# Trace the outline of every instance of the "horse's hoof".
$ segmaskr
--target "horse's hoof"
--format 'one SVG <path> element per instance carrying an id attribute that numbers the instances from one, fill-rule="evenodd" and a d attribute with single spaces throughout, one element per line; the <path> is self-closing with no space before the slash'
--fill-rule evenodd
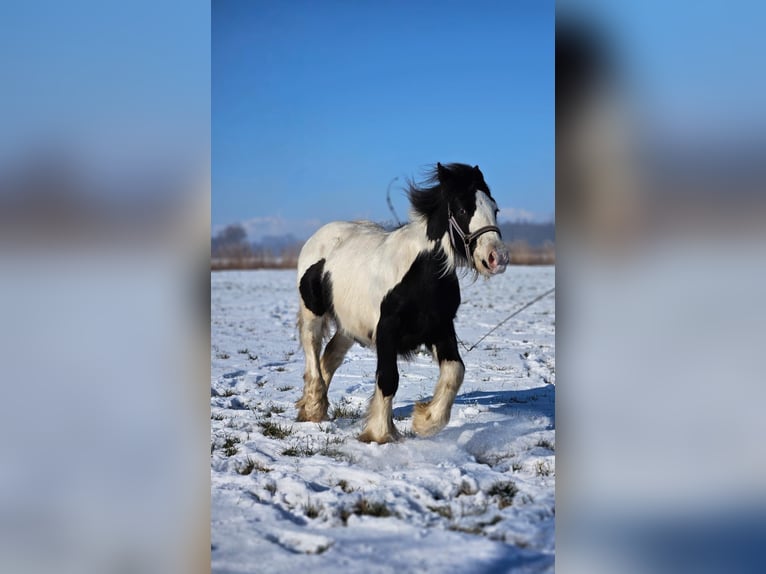
<path id="1" fill-rule="evenodd" d="M 327 413 L 329 409 L 329 403 L 327 400 L 313 401 L 309 402 L 304 396 L 295 403 L 298 413 L 296 419 L 297 422 L 320 422 L 328 420 Z"/>
<path id="2" fill-rule="evenodd" d="M 396 429 L 380 436 L 376 436 L 373 432 L 368 429 L 358 436 L 358 440 L 361 442 L 370 443 L 374 442 L 378 444 L 386 444 L 392 442 L 397 442 L 401 440 L 402 436 Z"/>
<path id="3" fill-rule="evenodd" d="M 328 418 L 326 413 L 318 412 L 310 412 L 304 409 L 300 409 L 297 415 L 296 420 L 298 422 L 322 422 L 329 419 Z"/>
<path id="4" fill-rule="evenodd" d="M 416 435 L 423 437 L 433 436 L 443 429 L 449 420 L 442 420 L 433 416 L 433 414 L 430 410 L 430 403 L 424 403 L 416 403 L 414 407 L 412 428 Z"/>

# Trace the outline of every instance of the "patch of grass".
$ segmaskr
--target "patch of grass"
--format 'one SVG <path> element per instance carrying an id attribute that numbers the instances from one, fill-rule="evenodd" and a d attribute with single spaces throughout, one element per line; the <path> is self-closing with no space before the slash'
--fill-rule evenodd
<path id="1" fill-rule="evenodd" d="M 230 358 L 230 356 L 228 353 L 224 352 L 219 352 L 215 354 L 217 359 L 225 360 Z"/>
<path id="2" fill-rule="evenodd" d="M 386 505 L 382 502 L 369 501 L 368 499 L 362 498 L 354 505 L 354 513 L 358 515 L 366 515 L 378 517 L 388 517 L 392 514 Z"/>
<path id="3" fill-rule="evenodd" d="M 332 446 L 341 445 L 345 443 L 345 439 L 340 436 L 334 436 L 327 434 L 325 437 L 324 444 L 321 450 L 332 450 Z"/>
<path id="4" fill-rule="evenodd" d="M 247 475 L 251 474 L 254 469 L 255 465 L 255 461 L 248 456 L 245 461 L 239 464 L 236 468 L 236 472 L 241 475 Z"/>
<path id="5" fill-rule="evenodd" d="M 483 534 L 482 526 L 476 525 L 468 527 L 458 524 L 451 524 L 448 526 L 448 530 L 453 531 L 466 533 L 468 534 L 479 535 Z"/>
<path id="6" fill-rule="evenodd" d="M 324 445 L 317 447 L 312 445 L 308 436 L 306 437 L 305 444 L 298 443 L 294 443 L 282 451 L 282 455 L 297 457 L 310 457 L 318 454 L 339 460 L 346 460 L 353 462 L 351 458 L 336 447 L 336 445 L 344 444 L 345 440 L 343 437 L 325 435 Z"/>
<path id="7" fill-rule="evenodd" d="M 337 486 L 338 486 L 346 493 L 350 493 L 354 491 L 354 490 L 348 483 L 345 479 L 342 479 L 337 482 Z"/>
<path id="8" fill-rule="evenodd" d="M 463 480 L 457 493 L 457 496 L 466 495 L 472 495 L 476 494 L 476 490 L 467 480 Z"/>
<path id="9" fill-rule="evenodd" d="M 543 476 L 548 477 L 551 473 L 551 469 L 547 461 L 538 461 L 536 464 L 536 476 Z"/>
<path id="10" fill-rule="evenodd" d="M 502 509 L 511 505 L 513 501 L 514 496 L 518 493 L 518 489 L 513 481 L 504 481 L 493 484 L 487 492 L 489 496 L 497 497 L 499 507 Z"/>
<path id="11" fill-rule="evenodd" d="M 274 414 L 280 414 L 284 413 L 286 409 L 284 407 L 271 403 L 265 408 L 264 413 L 262 417 L 269 418 Z"/>
<path id="12" fill-rule="evenodd" d="M 221 421 L 225 419 L 225 415 L 219 412 L 211 412 L 211 417 L 209 417 L 213 420 Z"/>
<path id="13" fill-rule="evenodd" d="M 269 492 L 272 496 L 276 493 L 277 489 L 276 483 L 274 482 L 268 482 L 264 487 L 265 490 Z"/>
<path id="14" fill-rule="evenodd" d="M 248 348 L 244 348 L 242 349 L 238 349 L 237 353 L 238 352 L 240 354 L 249 354 L 249 350 Z"/>
<path id="15" fill-rule="evenodd" d="M 262 434 L 267 437 L 278 439 L 283 439 L 292 434 L 292 427 L 287 427 L 271 421 L 262 420 L 258 423 L 262 430 Z"/>
<path id="16" fill-rule="evenodd" d="M 484 528 L 496 524 L 503 519 L 497 515 L 487 521 L 480 521 L 471 526 L 465 526 L 454 523 L 449 525 L 448 529 L 452 531 L 464 532 L 465 533 L 477 535 L 485 535 Z"/>
<path id="17" fill-rule="evenodd" d="M 512 468 L 513 472 L 518 472 L 522 470 L 524 465 L 518 462 L 514 462 L 513 464 L 512 462 Z"/>
<path id="18" fill-rule="evenodd" d="M 553 451 L 555 450 L 553 443 L 552 443 L 546 439 L 540 439 L 536 444 L 536 446 L 544 448 Z"/>
<path id="19" fill-rule="evenodd" d="M 347 419 L 356 420 L 361 418 L 363 414 L 361 409 L 347 402 L 343 402 L 333 407 L 332 416 L 333 419 Z"/>
<path id="20" fill-rule="evenodd" d="M 237 393 L 235 389 L 231 388 L 228 388 L 221 391 L 218 391 L 219 396 L 224 397 L 228 397 L 235 396 Z"/>
<path id="21" fill-rule="evenodd" d="M 277 390 L 280 391 L 284 392 L 292 390 L 294 387 L 295 386 L 285 385 L 284 386 L 278 387 Z M 279 370 L 284 370 L 283 366 L 276 369 Z"/>
<path id="22" fill-rule="evenodd" d="M 249 360 L 254 361 L 258 359 L 258 356 L 250 353 L 248 353 L 248 358 Z"/>
<path id="23" fill-rule="evenodd" d="M 306 437 L 306 445 L 294 444 L 282 451 L 282 454 L 286 456 L 301 457 L 309 457 L 314 455 L 318 452 L 310 446 L 309 443 L 308 437 Z"/>
<path id="24" fill-rule="evenodd" d="M 323 553 L 331 547 L 333 543 L 331 541 L 329 544 L 323 545 L 317 547 L 314 553 L 318 555 Z"/>
<path id="25" fill-rule="evenodd" d="M 325 437 L 325 446 L 328 447 L 332 445 L 340 445 L 345 443 L 345 438 L 341 436 L 327 434 Z"/>
<path id="26" fill-rule="evenodd" d="M 361 498 L 350 508 L 344 508 L 341 512 L 341 518 L 345 524 L 351 515 L 355 515 L 359 516 L 364 515 L 378 517 L 387 517 L 392 515 L 392 513 L 384 503 L 380 502 L 371 501 L 366 498 Z"/>
<path id="27" fill-rule="evenodd" d="M 451 520 L 453 517 L 452 511 L 450 506 L 446 505 L 444 506 L 428 506 L 429 510 L 441 516 L 446 519 Z"/>
<path id="28" fill-rule="evenodd" d="M 324 445 L 315 453 L 338 460 L 350 460 L 349 456 L 342 452 L 337 446 L 345 443 L 345 439 L 343 437 L 326 435 Z"/>
<path id="29" fill-rule="evenodd" d="M 253 459 L 249 455 L 235 470 L 241 475 L 250 475 L 253 471 L 264 472 L 271 472 L 271 469 L 267 467 L 261 463 Z"/>
<path id="30" fill-rule="evenodd" d="M 241 442 L 239 438 L 231 435 L 227 435 L 224 440 L 222 447 L 223 452 L 226 456 L 230 457 L 238 453 L 238 449 L 236 445 Z"/>
<path id="31" fill-rule="evenodd" d="M 318 517 L 322 509 L 322 506 L 318 504 L 312 503 L 310 498 L 307 503 L 303 505 L 303 511 L 305 515 L 309 518 L 313 519 Z"/>

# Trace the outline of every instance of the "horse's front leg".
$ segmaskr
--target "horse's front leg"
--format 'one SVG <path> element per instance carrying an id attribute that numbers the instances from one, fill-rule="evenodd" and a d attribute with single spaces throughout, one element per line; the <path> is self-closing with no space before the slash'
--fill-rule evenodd
<path id="1" fill-rule="evenodd" d="M 365 429 L 359 437 L 359 441 L 383 443 L 399 440 L 400 436 L 393 422 L 392 406 L 393 398 L 398 388 L 399 377 L 397 365 L 396 339 L 398 322 L 394 319 L 381 319 L 378 324 L 376 339 L 377 356 L 376 387 L 369 406 Z"/>
<path id="2" fill-rule="evenodd" d="M 463 381 L 465 369 L 458 350 L 454 327 L 451 323 L 446 337 L 435 345 L 435 354 L 439 364 L 439 376 L 432 399 L 427 403 L 416 403 L 413 415 L 413 431 L 420 436 L 430 436 L 437 433 L 446 426 L 450 419 L 451 409 L 457 393 Z"/>

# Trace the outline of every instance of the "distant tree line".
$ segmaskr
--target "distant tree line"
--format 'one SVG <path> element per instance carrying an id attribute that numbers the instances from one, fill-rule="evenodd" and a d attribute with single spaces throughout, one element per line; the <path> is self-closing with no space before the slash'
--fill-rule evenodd
<path id="1" fill-rule="evenodd" d="M 255 242 L 249 242 L 246 231 L 241 224 L 231 224 L 211 238 L 211 266 L 213 270 L 227 269 L 296 268 L 299 252 L 304 242 L 290 234 L 281 236 L 266 236 Z M 510 248 L 512 264 L 526 265 L 555 264 L 555 225 L 551 223 L 516 222 L 500 224 L 503 239 Z"/>
<path id="2" fill-rule="evenodd" d="M 259 242 L 248 242 L 246 230 L 239 224 L 232 224 L 223 229 L 211 239 L 211 265 L 213 269 L 245 269 L 268 268 L 294 268 L 297 264 L 297 258 L 303 243 L 291 235 L 276 237 L 265 237 Z"/>

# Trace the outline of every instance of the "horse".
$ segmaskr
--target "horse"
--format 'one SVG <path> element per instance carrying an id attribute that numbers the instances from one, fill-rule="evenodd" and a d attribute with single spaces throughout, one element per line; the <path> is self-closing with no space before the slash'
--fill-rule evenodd
<path id="1" fill-rule="evenodd" d="M 408 180 L 408 195 L 411 205 L 409 222 L 390 232 L 370 221 L 328 223 L 307 240 L 299 254 L 297 287 L 300 297 L 298 324 L 300 341 L 305 354 L 304 390 L 296 404 L 298 422 L 327 420 L 329 384 L 354 342 L 377 351 L 376 386 L 369 405 L 365 427 L 358 440 L 382 444 L 402 438 L 393 423 L 392 404 L 399 380 L 397 357 L 409 358 L 422 344 L 431 349 L 440 369 L 432 400 L 414 405 L 412 429 L 419 436 L 433 436 L 449 423 L 451 408 L 464 377 L 465 368 L 458 349 L 454 320 L 461 301 L 457 271 L 459 267 L 472 271 L 475 277 L 502 274 L 510 260 L 496 221 L 498 207 L 478 166 L 436 163 L 420 186 Z M 322 345 L 333 323 L 336 329 L 320 356 Z"/>

